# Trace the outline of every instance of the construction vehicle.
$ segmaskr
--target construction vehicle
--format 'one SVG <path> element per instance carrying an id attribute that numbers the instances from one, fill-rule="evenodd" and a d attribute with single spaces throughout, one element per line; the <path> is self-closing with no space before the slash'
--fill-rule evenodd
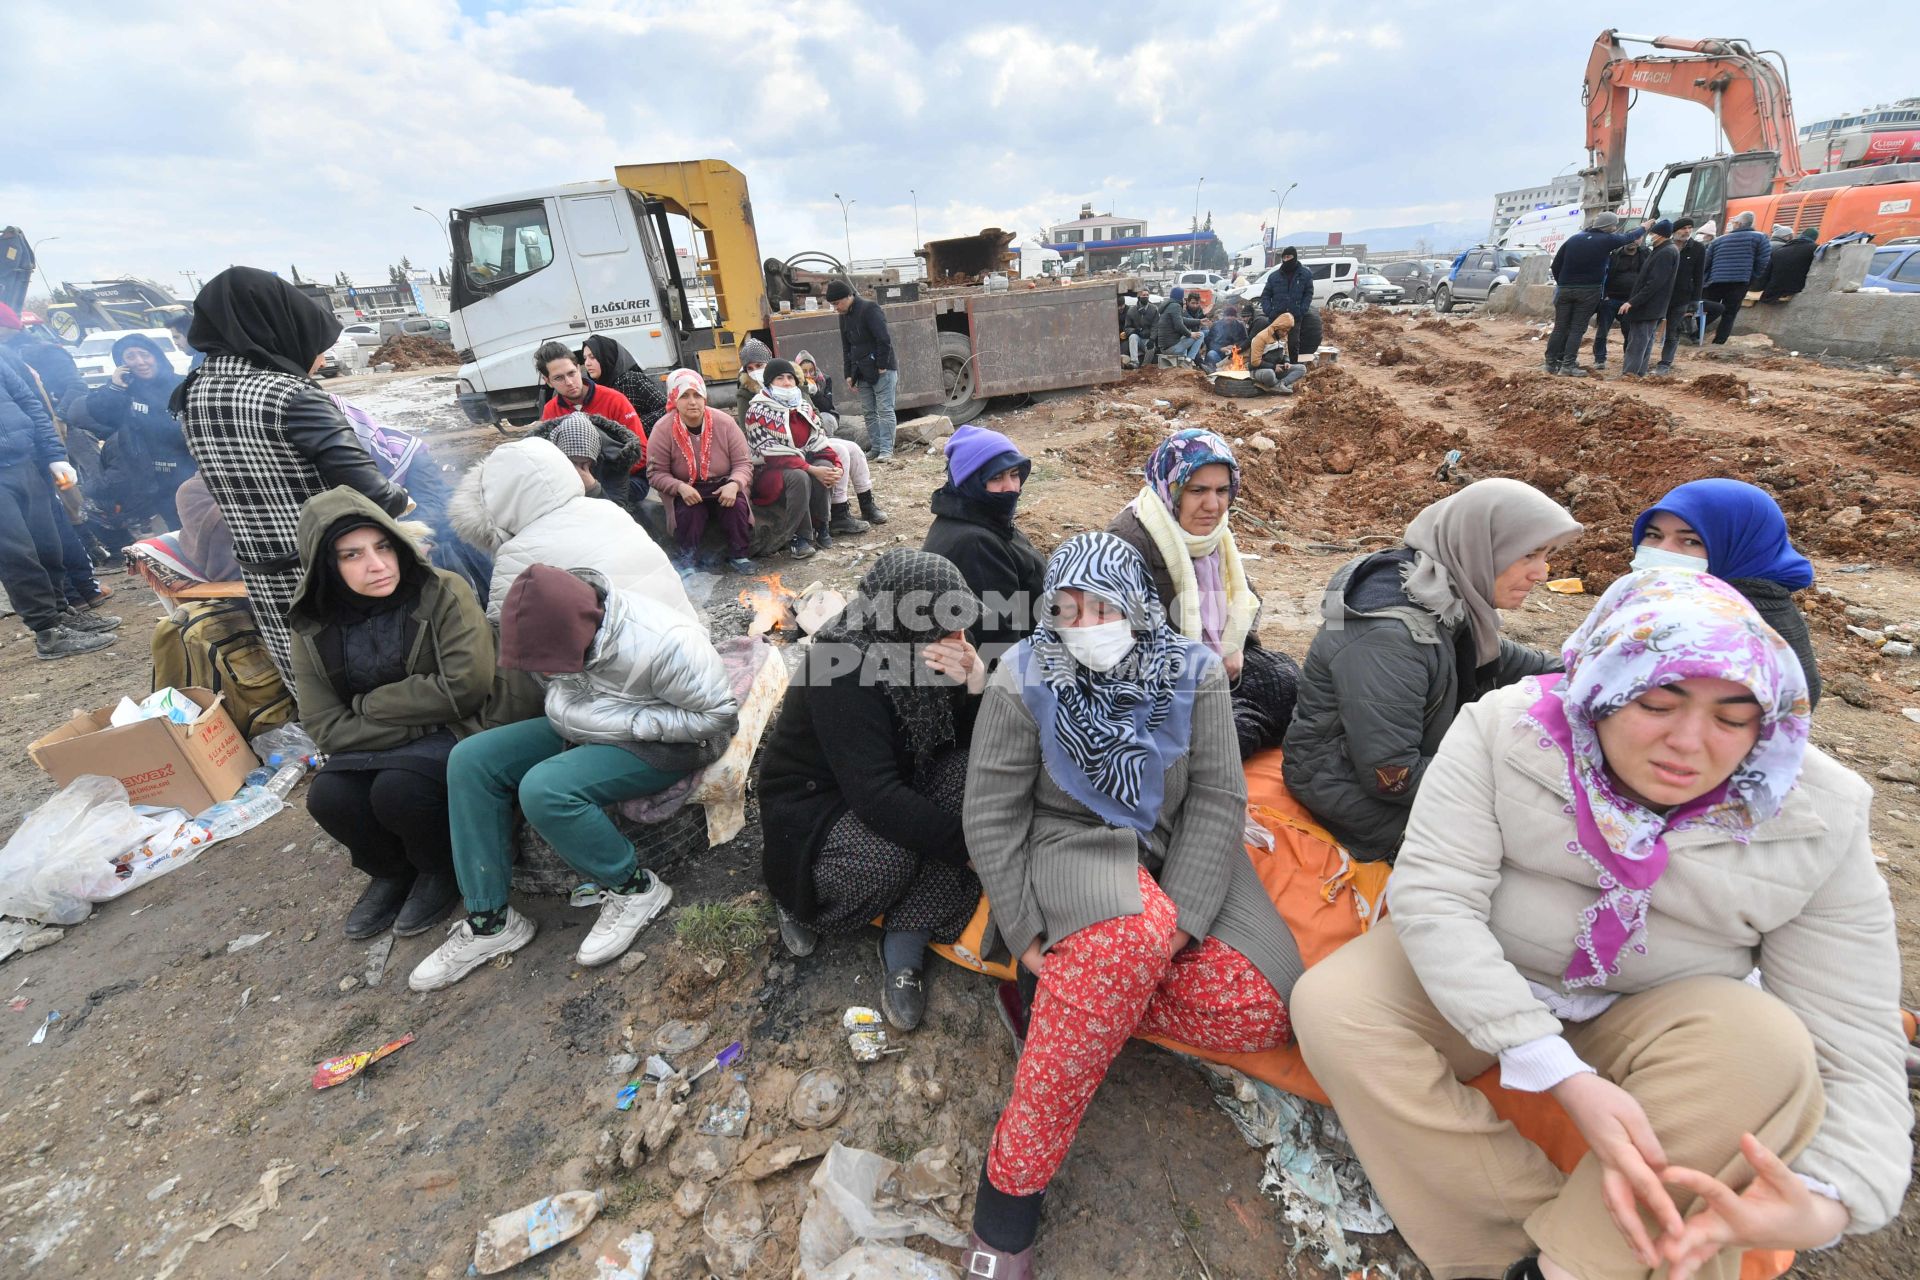
<path id="1" fill-rule="evenodd" d="M 92 332 L 164 328 L 171 318 L 190 314 L 190 309 L 163 286 L 141 278 L 127 277 L 77 284 L 63 281 L 60 293 L 50 305 L 46 323 L 61 340 L 77 343 Z"/>
<path id="2" fill-rule="evenodd" d="M 535 417 L 541 396 L 532 355 L 543 342 L 556 339 L 575 349 L 593 332 L 612 337 L 655 377 L 679 366 L 698 368 L 716 404 L 732 403 L 740 369 L 739 346 L 757 337 L 785 357 L 809 349 L 830 376 L 842 369 L 838 316 L 812 291 L 816 283 L 761 254 L 745 176 L 722 161 L 705 159 L 617 166 L 613 180 L 569 184 L 491 198 L 452 211 L 453 268 L 451 325 L 462 363 L 455 393 L 469 420 L 496 425 Z M 1025 282 L 911 288 L 895 286 L 903 301 L 882 302 L 900 367 L 895 406 L 901 410 L 937 406 L 958 424 L 977 416 L 991 396 L 1088 385 L 1121 377 L 1116 298 L 1134 282 L 1114 278 L 1088 283 Z M 1006 259 L 1007 233 L 994 233 L 979 246 L 982 259 Z M 669 217 L 686 219 L 692 244 L 676 246 Z M 779 308 L 769 302 L 768 261 L 778 268 Z"/>
<path id="3" fill-rule="evenodd" d="M 1644 205 L 1646 217 L 1672 219 L 1690 215 L 1698 226 L 1712 220 L 1724 231 L 1730 218 L 1751 211 L 1760 230 L 1783 224 L 1798 232 L 1811 227 L 1823 242 L 1860 231 L 1880 241 L 1920 233 L 1920 165 L 1891 165 L 1810 176 L 1801 163 L 1785 59 L 1774 51 L 1755 51 L 1747 40 L 1628 35 L 1611 29 L 1601 33 L 1591 50 L 1583 90 L 1590 167 L 1581 170 L 1583 214 L 1618 210 L 1628 201 L 1625 149 L 1629 110 L 1636 92 L 1649 92 L 1697 102 L 1712 109 L 1717 127 L 1733 151 L 1664 168 L 1646 176 L 1651 195 Z M 1624 50 L 1627 43 L 1674 51 L 1675 56 L 1631 56 Z"/>

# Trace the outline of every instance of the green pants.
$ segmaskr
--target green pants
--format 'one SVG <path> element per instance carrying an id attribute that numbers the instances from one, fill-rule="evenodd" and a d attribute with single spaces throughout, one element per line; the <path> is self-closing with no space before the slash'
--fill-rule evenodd
<path id="1" fill-rule="evenodd" d="M 583 878 L 602 886 L 621 886 L 633 876 L 637 862 L 634 847 L 606 813 L 604 805 L 661 792 L 685 774 L 656 769 L 622 748 L 604 745 L 569 745 L 543 716 L 479 733 L 457 744 L 449 760 L 447 781 L 455 873 L 469 912 L 492 911 L 507 905 L 514 856 L 513 823 L 515 800 L 528 821 Z"/>

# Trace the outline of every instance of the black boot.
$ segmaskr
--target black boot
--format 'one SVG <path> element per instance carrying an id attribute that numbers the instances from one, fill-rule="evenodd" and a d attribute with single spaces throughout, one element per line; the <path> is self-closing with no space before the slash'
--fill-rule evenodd
<path id="1" fill-rule="evenodd" d="M 832 548 L 833 540 L 830 524 L 821 524 L 814 526 L 813 540 L 816 546 L 823 549 Z"/>
<path id="2" fill-rule="evenodd" d="M 862 519 L 872 525 L 879 525 L 887 523 L 889 518 L 878 506 L 871 490 L 857 494 Z"/>
<path id="3" fill-rule="evenodd" d="M 1539 1267 L 1536 1258 L 1529 1257 L 1511 1265 L 1505 1274 L 1504 1280 L 1544 1280 L 1543 1273 Z"/>
<path id="4" fill-rule="evenodd" d="M 409 880 L 376 878 L 371 880 L 349 913 L 345 925 L 346 936 L 355 940 L 373 937 L 388 930 L 394 923 L 411 888 Z"/>
<path id="5" fill-rule="evenodd" d="M 870 527 L 869 523 L 852 515 L 848 503 L 833 503 L 831 509 L 831 516 L 828 529 L 832 535 L 850 536 L 866 533 Z"/>
<path id="6" fill-rule="evenodd" d="M 445 916 L 460 898 L 457 882 L 451 874 L 422 874 L 416 877 L 412 887 L 392 924 L 394 935 L 405 937 L 425 932 Z"/>

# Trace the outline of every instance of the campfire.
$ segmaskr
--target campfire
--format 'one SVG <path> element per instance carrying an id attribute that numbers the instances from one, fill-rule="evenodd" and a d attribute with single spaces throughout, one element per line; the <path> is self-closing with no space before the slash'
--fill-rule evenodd
<path id="1" fill-rule="evenodd" d="M 742 606 L 752 612 L 753 618 L 748 628 L 748 635 L 762 635 L 771 632 L 792 632 L 796 627 L 792 604 L 798 594 L 785 586 L 778 575 L 774 574 L 757 579 L 754 584 L 740 591 L 737 598 Z"/>

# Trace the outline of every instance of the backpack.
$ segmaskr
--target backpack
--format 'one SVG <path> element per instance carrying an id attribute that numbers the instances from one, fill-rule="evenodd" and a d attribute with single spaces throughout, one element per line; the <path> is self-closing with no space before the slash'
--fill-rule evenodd
<path id="1" fill-rule="evenodd" d="M 153 689 L 203 687 L 224 698 L 226 712 L 246 738 L 295 719 L 295 702 L 273 663 L 247 603 L 238 599 L 187 603 L 156 624 L 152 638 Z"/>

